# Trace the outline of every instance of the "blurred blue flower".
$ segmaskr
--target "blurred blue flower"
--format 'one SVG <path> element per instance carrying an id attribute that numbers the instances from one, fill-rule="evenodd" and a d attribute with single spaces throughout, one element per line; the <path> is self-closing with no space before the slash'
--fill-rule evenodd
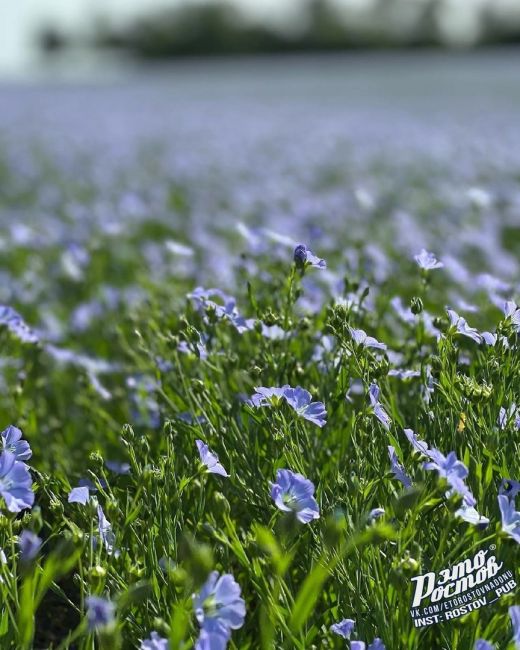
<path id="1" fill-rule="evenodd" d="M 25 461 L 31 458 L 32 452 L 28 442 L 22 439 L 22 433 L 20 429 L 10 424 L 1 434 L 3 451 L 8 451 L 14 454 L 17 461 Z"/>
<path id="2" fill-rule="evenodd" d="M 517 332 L 520 332 L 520 309 L 514 301 L 506 301 L 503 306 L 503 310 L 505 318 L 510 320 L 514 330 Z"/>
<path id="3" fill-rule="evenodd" d="M 21 557 L 22 562 L 29 562 L 35 558 L 41 548 L 42 542 L 41 538 L 31 531 L 26 529 L 21 532 L 19 539 L 19 542 Z"/>
<path id="4" fill-rule="evenodd" d="M 415 255 L 414 258 L 419 267 L 425 270 L 430 270 L 442 268 L 444 267 L 444 264 L 436 259 L 435 255 L 423 248 L 418 255 Z"/>
<path id="5" fill-rule="evenodd" d="M 7 329 L 23 343 L 38 343 L 39 338 L 35 332 L 33 332 L 20 315 L 12 307 L 5 305 L 0 305 L 0 325 L 5 325 Z"/>
<path id="6" fill-rule="evenodd" d="M 109 600 L 96 596 L 90 596 L 86 598 L 88 627 L 91 632 L 108 626 L 113 623 L 115 616 L 115 605 Z"/>
<path id="7" fill-rule="evenodd" d="M 494 645 L 491 644 L 485 640 L 481 639 L 478 639 L 475 644 L 474 649 L 475 650 L 494 650 Z"/>
<path id="8" fill-rule="evenodd" d="M 365 331 L 361 329 L 355 329 L 349 327 L 349 331 L 352 338 L 357 345 L 367 348 L 371 348 L 383 350 L 387 350 L 387 346 L 373 337 L 367 335 Z"/>
<path id="9" fill-rule="evenodd" d="M 465 319 L 457 314 L 456 312 L 450 309 L 446 309 L 449 318 L 451 327 L 458 333 L 472 339 L 477 343 L 482 343 L 482 338 L 477 329 L 470 327 Z"/>
<path id="10" fill-rule="evenodd" d="M 515 506 L 515 499 L 510 499 L 505 495 L 499 495 L 498 498 L 499 507 L 501 512 L 502 524 L 502 530 L 515 541 L 520 544 L 520 512 L 516 511 Z"/>
<path id="11" fill-rule="evenodd" d="M 314 497 L 314 492 L 315 488 L 313 483 L 302 475 L 286 469 L 280 469 L 277 471 L 276 482 L 271 485 L 271 496 L 278 508 L 283 511 L 288 512 L 293 512 L 301 523 L 308 523 L 314 519 L 318 519 L 320 515 L 319 511 L 319 507 Z"/>
<path id="12" fill-rule="evenodd" d="M 372 408 L 373 413 L 383 426 L 385 429 L 390 430 L 391 421 L 390 417 L 386 412 L 384 408 L 379 401 L 380 389 L 376 383 L 372 383 L 369 388 L 369 396 Z"/>
<path id="13" fill-rule="evenodd" d="M 421 373 L 417 370 L 393 368 L 395 369 L 389 369 L 388 376 L 394 376 L 402 380 L 407 380 L 415 377 L 419 377 Z"/>
<path id="14" fill-rule="evenodd" d="M 7 509 L 11 512 L 16 513 L 26 508 L 31 508 L 34 502 L 34 494 L 32 490 L 32 480 L 28 469 L 25 463 L 16 460 L 15 455 L 8 451 L 4 451 L 0 456 L 0 496 L 4 499 Z"/>
<path id="15" fill-rule="evenodd" d="M 367 650 L 385 650 L 385 647 L 383 643 L 380 638 L 375 638 L 371 644 L 369 645 Z M 350 646 L 351 650 L 365 650 L 366 644 L 362 641 L 352 641 Z"/>
<path id="16" fill-rule="evenodd" d="M 320 269 L 326 269 L 326 264 L 325 260 L 321 259 L 314 255 L 310 249 L 306 245 L 302 244 L 298 244 L 294 250 L 293 258 L 296 265 L 301 268 L 304 268 L 309 266 Z"/>
<path id="17" fill-rule="evenodd" d="M 515 642 L 517 650 L 520 648 L 520 605 L 509 606 L 509 613 L 511 620 L 513 631 L 513 641 Z"/>
<path id="18" fill-rule="evenodd" d="M 146 639 L 141 642 L 140 650 L 169 650 L 169 644 L 168 640 L 160 636 L 156 631 L 152 631 L 149 639 Z"/>
<path id="19" fill-rule="evenodd" d="M 378 519 L 383 516 L 385 512 L 384 508 L 378 507 L 379 508 L 375 508 L 370 511 L 368 517 L 369 521 L 374 521 Z"/>
<path id="20" fill-rule="evenodd" d="M 350 639 L 350 635 L 355 625 L 355 621 L 352 619 L 343 619 L 343 620 L 330 626 L 330 630 L 334 633 L 346 639 Z"/>
<path id="21" fill-rule="evenodd" d="M 512 479 L 503 478 L 499 490 L 499 494 L 505 495 L 510 499 L 515 499 L 516 495 L 520 493 L 520 482 L 516 481 Z"/>
<path id="22" fill-rule="evenodd" d="M 229 475 L 219 461 L 218 456 L 209 450 L 208 446 L 202 440 L 196 440 L 196 444 L 199 452 L 201 463 L 206 466 L 208 472 L 226 477 L 230 476 Z"/>
<path id="23" fill-rule="evenodd" d="M 126 475 L 130 474 L 130 464 L 127 462 L 115 461 L 105 460 L 105 465 L 109 470 L 115 474 L 120 475 Z"/>
<path id="24" fill-rule="evenodd" d="M 70 492 L 68 496 L 68 503 L 78 503 L 85 506 L 88 501 L 89 497 L 89 488 L 85 486 L 73 488 Z"/>
<path id="25" fill-rule="evenodd" d="M 213 571 L 210 575 L 198 594 L 193 595 L 193 605 L 196 617 L 201 629 L 200 637 L 195 646 L 197 650 L 211 650 L 224 649 L 230 637 L 230 631 L 242 627 L 245 617 L 245 603 L 241 596 L 241 590 L 231 574 L 219 575 L 218 571 Z"/>
<path id="26" fill-rule="evenodd" d="M 405 488 L 410 488 L 412 484 L 411 480 L 405 472 L 403 467 L 399 462 L 395 450 L 394 446 L 388 446 L 388 451 L 391 464 L 391 468 L 395 478 L 401 482 Z"/>

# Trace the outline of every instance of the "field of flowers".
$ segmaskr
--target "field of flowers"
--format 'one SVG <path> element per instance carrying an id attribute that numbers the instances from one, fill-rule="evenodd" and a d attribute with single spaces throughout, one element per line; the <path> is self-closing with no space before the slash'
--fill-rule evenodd
<path id="1" fill-rule="evenodd" d="M 317 78 L 316 92 L 304 97 L 297 79 L 281 100 L 282 85 L 251 98 L 235 78 L 232 102 L 217 86 L 201 95 L 188 73 L 179 87 L 152 79 L 137 86 L 2 88 L 0 144 L 0 430 L 0 649 L 297 650 L 348 648 L 355 650 L 509 650 L 520 647 L 519 560 L 520 502 L 520 129 L 511 106 L 469 101 L 423 115 L 414 104 L 385 109 L 359 99 L 354 83 L 351 100 Z M 496 600 L 419 624 L 410 611 L 420 576 L 439 572 L 492 555 L 514 576 Z M 432 602 L 463 596 L 481 583 L 471 579 L 458 591 L 440 590 Z"/>

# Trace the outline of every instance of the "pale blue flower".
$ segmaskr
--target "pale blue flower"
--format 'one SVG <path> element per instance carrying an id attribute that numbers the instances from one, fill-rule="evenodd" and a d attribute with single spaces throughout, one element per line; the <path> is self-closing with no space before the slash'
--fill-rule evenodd
<path id="1" fill-rule="evenodd" d="M 301 523 L 308 523 L 320 516 L 318 503 L 314 497 L 314 492 L 315 488 L 313 483 L 302 475 L 286 469 L 280 469 L 277 471 L 276 482 L 271 485 L 271 496 L 278 508 L 285 512 L 293 512 Z"/>
<path id="2" fill-rule="evenodd" d="M 29 562 L 37 556 L 42 544 L 42 540 L 33 532 L 26 529 L 21 532 L 19 539 L 19 542 L 21 557 L 22 562 Z"/>
<path id="3" fill-rule="evenodd" d="M 461 507 L 455 512 L 455 516 L 457 516 L 480 529 L 486 528 L 489 523 L 489 518 L 482 515 L 476 510 L 474 506 L 467 504 L 464 499 Z"/>
<path id="4" fill-rule="evenodd" d="M 373 337 L 367 335 L 365 331 L 361 329 L 355 329 L 349 327 L 349 331 L 352 338 L 357 345 L 367 348 L 371 348 L 375 349 L 386 350 L 387 346 Z"/>
<path id="5" fill-rule="evenodd" d="M 86 598 L 87 612 L 87 618 L 89 630 L 92 631 L 99 630 L 112 624 L 115 617 L 115 605 L 109 600 L 96 596 L 90 596 Z"/>
<path id="6" fill-rule="evenodd" d="M 312 402 L 312 396 L 308 391 L 298 386 L 295 388 L 287 388 L 284 393 L 285 400 L 296 412 L 298 415 L 322 428 L 326 423 L 326 410 L 323 402 Z"/>
<path id="7" fill-rule="evenodd" d="M 285 395 L 285 391 L 291 387 L 287 384 L 281 387 L 255 387 L 255 394 L 252 395 L 251 400 L 251 405 L 256 407 L 265 406 L 276 406 L 280 404 Z"/>
<path id="8" fill-rule="evenodd" d="M 494 645 L 482 639 L 478 639 L 475 644 L 474 649 L 475 650 L 494 650 Z"/>
<path id="9" fill-rule="evenodd" d="M 444 264 L 436 259 L 435 255 L 423 248 L 419 254 L 414 256 L 414 258 L 419 267 L 425 270 L 430 270 L 442 268 L 444 267 Z"/>
<path id="10" fill-rule="evenodd" d="M 350 639 L 350 635 L 355 625 L 355 621 L 352 619 L 343 619 L 343 620 L 330 626 L 330 630 L 334 633 L 346 639 Z"/>
<path id="11" fill-rule="evenodd" d="M 422 454 L 427 455 L 429 450 L 426 442 L 419 440 L 417 436 L 412 429 L 406 428 L 405 427 L 404 432 L 411 445 L 413 446 L 415 450 Z"/>
<path id="12" fill-rule="evenodd" d="M 515 541 L 520 544 L 520 512 L 516 511 L 515 506 L 515 499 L 510 499 L 505 495 L 499 495 L 498 498 L 499 507 L 501 512 L 502 524 L 502 530 Z"/>
<path id="13" fill-rule="evenodd" d="M 218 456 L 209 450 L 208 446 L 202 440 L 196 440 L 196 444 L 199 452 L 201 463 L 206 466 L 208 472 L 226 477 L 230 476 L 229 475 L 219 461 Z"/>
<path id="14" fill-rule="evenodd" d="M 470 327 L 465 319 L 457 314 L 456 312 L 450 309 L 446 309 L 449 318 L 451 327 L 458 333 L 472 339 L 477 343 L 482 343 L 482 338 L 477 329 Z"/>
<path id="15" fill-rule="evenodd" d="M 78 503 L 85 506 L 89 499 L 89 489 L 86 485 L 85 486 L 73 488 L 70 492 L 68 496 L 68 503 Z"/>
<path id="16" fill-rule="evenodd" d="M 518 493 L 520 495 L 520 482 L 516 481 L 512 479 L 503 478 L 499 490 L 499 494 L 505 495 L 510 499 L 514 499 Z"/>
<path id="17" fill-rule="evenodd" d="M 312 253 L 312 251 L 303 244 L 300 244 L 295 247 L 294 252 L 293 259 L 297 266 L 304 268 L 309 266 L 320 269 L 326 269 L 326 264 L 325 260 L 319 258 Z"/>
<path id="18" fill-rule="evenodd" d="M 417 377 L 421 374 L 419 370 L 405 369 L 390 369 L 387 376 L 394 376 L 402 380 L 406 380 Z"/>
<path id="19" fill-rule="evenodd" d="M 113 531 L 110 523 L 107 519 L 102 508 L 99 504 L 97 508 L 98 520 L 98 528 L 100 537 L 103 543 L 108 554 L 110 555 L 114 554 L 115 535 Z"/>
<path id="20" fill-rule="evenodd" d="M 412 484 L 412 481 L 406 473 L 402 465 L 400 464 L 393 446 L 388 446 L 388 451 L 391 464 L 392 471 L 395 477 L 402 483 L 405 488 L 410 488 Z"/>
<path id="21" fill-rule="evenodd" d="M 160 636 L 156 631 L 152 631 L 150 637 L 146 639 L 141 642 L 140 650 L 169 650 L 169 644 L 168 640 Z"/>
<path id="22" fill-rule="evenodd" d="M 38 343 L 39 339 L 37 335 L 25 322 L 18 312 L 9 306 L 5 305 L 0 305 L 0 325 L 4 325 L 9 331 L 23 343 L 29 343 L 33 344 Z"/>
<path id="23" fill-rule="evenodd" d="M 241 596 L 241 590 L 231 574 L 219 575 L 218 571 L 213 571 L 210 575 L 198 594 L 192 596 L 195 614 L 201 630 L 199 638 L 195 647 L 198 650 L 224 650 L 230 637 L 231 630 L 242 627 L 246 615 L 245 603 Z"/>
<path id="24" fill-rule="evenodd" d="M 375 521 L 380 518 L 385 514 L 385 512 L 384 508 L 378 507 L 373 509 L 369 512 L 369 513 L 368 517 L 369 521 Z"/>
<path id="25" fill-rule="evenodd" d="M 4 451 L 0 456 L 0 496 L 4 499 L 7 509 L 14 514 L 26 508 L 31 508 L 34 502 L 34 494 L 32 490 L 32 480 L 28 469 L 25 463 L 16 460 L 15 455 L 8 451 Z"/>
<path id="26" fill-rule="evenodd" d="M 3 451 L 8 451 L 14 454 L 17 461 L 25 461 L 31 458 L 32 452 L 28 442 L 22 439 L 22 433 L 20 429 L 10 424 L 1 434 L 1 439 Z"/>
<path id="27" fill-rule="evenodd" d="M 431 460 L 430 462 L 425 462 L 423 466 L 427 470 L 433 470 L 437 471 L 439 476 L 445 478 L 452 489 L 467 500 L 465 505 L 474 506 L 476 502 L 468 487 L 465 485 L 464 480 L 468 475 L 468 471 L 465 465 L 457 459 L 456 453 L 453 451 L 446 456 L 436 449 L 433 448 L 428 450 L 427 454 Z"/>
<path id="28" fill-rule="evenodd" d="M 326 411 L 323 402 L 312 402 L 311 394 L 306 390 L 300 387 L 293 388 L 288 385 L 280 387 L 256 387 L 255 392 L 248 403 L 253 407 L 270 406 L 277 406 L 284 400 L 300 416 L 308 420 L 321 427 L 326 424 Z"/>
<path id="29" fill-rule="evenodd" d="M 372 412 L 384 427 L 385 429 L 389 430 L 391 425 L 391 419 L 379 401 L 380 389 L 376 383 L 372 383 L 369 388 L 369 396 L 372 408 Z"/>

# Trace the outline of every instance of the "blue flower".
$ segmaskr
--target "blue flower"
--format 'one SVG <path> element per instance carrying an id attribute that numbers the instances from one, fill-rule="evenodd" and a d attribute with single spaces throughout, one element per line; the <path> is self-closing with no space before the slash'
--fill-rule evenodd
<path id="1" fill-rule="evenodd" d="M 369 388 L 369 396 L 372 408 L 373 413 L 376 417 L 379 420 L 386 430 L 390 430 L 391 421 L 390 417 L 386 412 L 384 408 L 379 401 L 379 397 L 380 389 L 376 383 L 372 383 Z"/>
<path id="2" fill-rule="evenodd" d="M 391 464 L 392 471 L 395 477 L 402 483 L 405 488 L 410 488 L 412 484 L 411 480 L 405 472 L 403 467 L 399 462 L 395 450 L 394 446 L 388 446 L 388 451 Z"/>
<path id="3" fill-rule="evenodd" d="M 402 380 L 407 380 L 412 378 L 419 377 L 421 373 L 417 370 L 407 369 L 401 369 L 398 368 L 394 369 L 390 369 L 387 376 L 394 376 Z"/>
<path id="4" fill-rule="evenodd" d="M 141 643 L 140 650 L 169 650 L 169 644 L 168 640 L 160 636 L 156 631 L 152 631 L 149 639 L 143 640 Z"/>
<path id="5" fill-rule="evenodd" d="M 520 646 L 520 605 L 517 605 L 509 607 L 509 614 L 511 619 L 513 631 L 513 639 L 511 639 L 515 642 L 517 650 Z"/>
<path id="6" fill-rule="evenodd" d="M 230 637 L 230 631 L 242 627 L 245 617 L 245 603 L 241 596 L 241 590 L 231 574 L 219 575 L 218 571 L 213 571 L 210 575 L 198 594 L 193 595 L 193 605 L 196 617 L 201 629 L 200 637 L 195 646 L 197 650 L 219 650 L 225 648 Z"/>
<path id="7" fill-rule="evenodd" d="M 14 454 L 8 451 L 4 451 L 0 456 L 0 496 L 4 499 L 7 509 L 11 512 L 16 513 L 26 508 L 31 508 L 34 502 L 34 494 L 32 490 L 32 480 L 27 466 L 22 461 L 17 461 Z"/>
<path id="8" fill-rule="evenodd" d="M 344 619 L 337 623 L 333 624 L 330 628 L 332 632 L 348 640 L 352 631 L 355 625 L 355 621 L 351 619 Z"/>
<path id="9" fill-rule="evenodd" d="M 276 406 L 280 404 L 285 395 L 285 391 L 291 387 L 287 384 L 281 387 L 255 387 L 255 394 L 252 395 L 251 400 L 251 405 L 255 407 L 268 406 Z"/>
<path id="10" fill-rule="evenodd" d="M 510 321 L 514 329 L 516 332 L 520 332 L 520 309 L 514 301 L 506 301 L 503 306 L 504 317 Z"/>
<path id="11" fill-rule="evenodd" d="M 351 328 L 349 326 L 349 331 L 352 338 L 357 345 L 367 348 L 371 348 L 383 350 L 386 350 L 387 348 L 386 344 L 380 342 L 376 339 L 374 337 L 368 336 L 364 330 Z"/>
<path id="12" fill-rule="evenodd" d="M 230 476 L 229 475 L 224 468 L 220 463 L 217 455 L 211 452 L 208 447 L 204 442 L 200 440 L 196 440 L 196 443 L 199 453 L 202 464 L 205 465 L 209 473 L 217 474 L 226 477 Z"/>
<path id="13" fill-rule="evenodd" d="M 425 270 L 430 270 L 442 268 L 444 267 L 444 264 L 436 259 L 435 255 L 423 248 L 419 254 L 414 256 L 414 258 L 419 267 Z"/>
<path id="14" fill-rule="evenodd" d="M 130 474 L 130 464 L 127 462 L 114 461 L 106 460 L 105 465 L 109 470 L 115 474 L 120 475 L 126 475 Z"/>
<path id="15" fill-rule="evenodd" d="M 480 529 L 486 528 L 489 523 L 489 519 L 484 516 L 479 514 L 475 507 L 466 503 L 466 500 L 464 500 L 461 506 L 455 513 L 455 515 L 461 518 L 468 523 L 476 526 Z"/>
<path id="16" fill-rule="evenodd" d="M 4 305 L 0 305 L 0 325 L 5 325 L 9 331 L 23 343 L 37 343 L 39 340 L 38 336 L 33 332 L 20 315 L 14 309 L 9 306 Z"/>
<path id="17" fill-rule="evenodd" d="M 371 644 L 369 645 L 367 650 L 385 650 L 385 647 L 383 643 L 380 638 L 375 638 Z M 351 650 L 365 650 L 366 644 L 362 641 L 351 641 Z"/>
<path id="18" fill-rule="evenodd" d="M 17 461 L 25 461 L 31 458 L 32 452 L 28 442 L 22 439 L 22 431 L 16 427 L 9 425 L 1 434 L 3 451 L 8 451 L 14 454 Z"/>
<path id="19" fill-rule="evenodd" d="M 314 484 L 299 473 L 295 473 L 290 470 L 284 469 L 277 470 L 276 482 L 271 485 L 271 496 L 278 508 L 283 511 L 288 512 L 293 512 L 301 523 L 308 523 L 314 519 L 318 519 L 320 515 L 319 511 L 319 507 L 314 497 Z"/>
<path id="20" fill-rule="evenodd" d="M 86 599 L 87 609 L 87 618 L 89 630 L 92 631 L 106 627 L 113 623 L 115 615 L 115 605 L 109 600 L 96 596 L 90 596 Z"/>
<path id="21" fill-rule="evenodd" d="M 465 319 L 457 314 L 456 312 L 450 309 L 447 309 L 447 313 L 450 321 L 451 327 L 458 333 L 472 339 L 477 343 L 482 343 L 482 338 L 477 329 L 470 327 Z"/>
<path id="22" fill-rule="evenodd" d="M 312 402 L 311 394 L 306 390 L 300 387 L 293 388 L 288 385 L 280 387 L 256 387 L 255 392 L 252 396 L 249 405 L 254 407 L 269 406 L 277 406 L 284 400 L 300 416 L 321 427 L 326 424 L 326 410 L 323 402 Z"/>
<path id="23" fill-rule="evenodd" d="M 412 429 L 404 429 L 404 432 L 407 438 L 414 448 L 417 451 L 422 454 L 427 455 L 429 450 L 427 444 L 423 440 L 419 440 L 417 436 Z"/>
<path id="24" fill-rule="evenodd" d="M 99 504 L 97 508 L 98 520 L 98 528 L 100 537 L 105 547 L 108 554 L 111 555 L 114 553 L 115 535 L 113 531 L 110 523 L 107 519 L 102 508 Z"/>
<path id="25" fill-rule="evenodd" d="M 41 548 L 42 540 L 33 532 L 29 530 L 23 530 L 20 535 L 19 540 L 21 559 L 24 562 L 29 562 L 35 558 Z"/>
<path id="26" fill-rule="evenodd" d="M 437 450 L 433 448 L 426 453 L 432 461 L 424 463 L 425 470 L 433 470 L 437 471 L 439 476 L 445 478 L 453 490 L 460 495 L 465 498 L 466 505 L 474 506 L 476 502 L 468 487 L 465 485 L 464 480 L 468 475 L 468 471 L 465 465 L 457 459 L 456 453 L 453 451 L 446 456 Z"/>
<path id="27" fill-rule="evenodd" d="M 501 512 L 502 524 L 502 530 L 515 541 L 520 544 L 520 512 L 516 511 L 515 506 L 515 499 L 510 499 L 505 495 L 499 495 L 498 498 L 499 507 Z"/>
<path id="28" fill-rule="evenodd" d="M 89 497 L 89 488 L 86 486 L 79 487 L 73 488 L 70 492 L 68 496 L 68 503 L 78 503 L 85 506 L 88 501 Z"/>
<path id="29" fill-rule="evenodd" d="M 385 512 L 384 508 L 379 507 L 372 509 L 369 513 L 368 518 L 370 522 L 372 522 L 378 519 L 383 516 Z"/>
<path id="30" fill-rule="evenodd" d="M 499 494 L 504 494 L 510 499 L 515 499 L 516 495 L 520 493 L 520 482 L 516 481 L 512 479 L 507 479 L 503 478 L 499 490 Z"/>
<path id="31" fill-rule="evenodd" d="M 481 639 L 478 639 L 475 643 L 474 650 L 494 650 L 494 645 L 491 644 L 485 640 Z"/>
<path id="32" fill-rule="evenodd" d="M 325 260 L 321 259 L 314 255 L 310 249 L 306 245 L 302 244 L 298 244 L 295 248 L 293 258 L 296 265 L 300 268 L 305 268 L 309 266 L 320 269 L 326 269 L 326 264 Z"/>
<path id="33" fill-rule="evenodd" d="M 298 386 L 295 388 L 287 388 L 284 393 L 285 400 L 295 410 L 298 415 L 322 428 L 326 423 L 326 410 L 323 402 L 312 402 L 311 394 L 306 390 Z"/>

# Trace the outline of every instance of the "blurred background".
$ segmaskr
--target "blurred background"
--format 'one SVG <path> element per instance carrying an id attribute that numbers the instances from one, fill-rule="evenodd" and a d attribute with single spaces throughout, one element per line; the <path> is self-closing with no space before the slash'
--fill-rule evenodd
<path id="1" fill-rule="evenodd" d="M 11 79 L 45 74 L 76 76 L 111 73 L 145 61 L 172 60 L 182 57 L 258 55 L 347 51 L 372 49 L 471 48 L 510 45 L 520 43 L 520 0 L 20 0 L 16 2 L 3 2 L 0 9 L 0 77 Z"/>

